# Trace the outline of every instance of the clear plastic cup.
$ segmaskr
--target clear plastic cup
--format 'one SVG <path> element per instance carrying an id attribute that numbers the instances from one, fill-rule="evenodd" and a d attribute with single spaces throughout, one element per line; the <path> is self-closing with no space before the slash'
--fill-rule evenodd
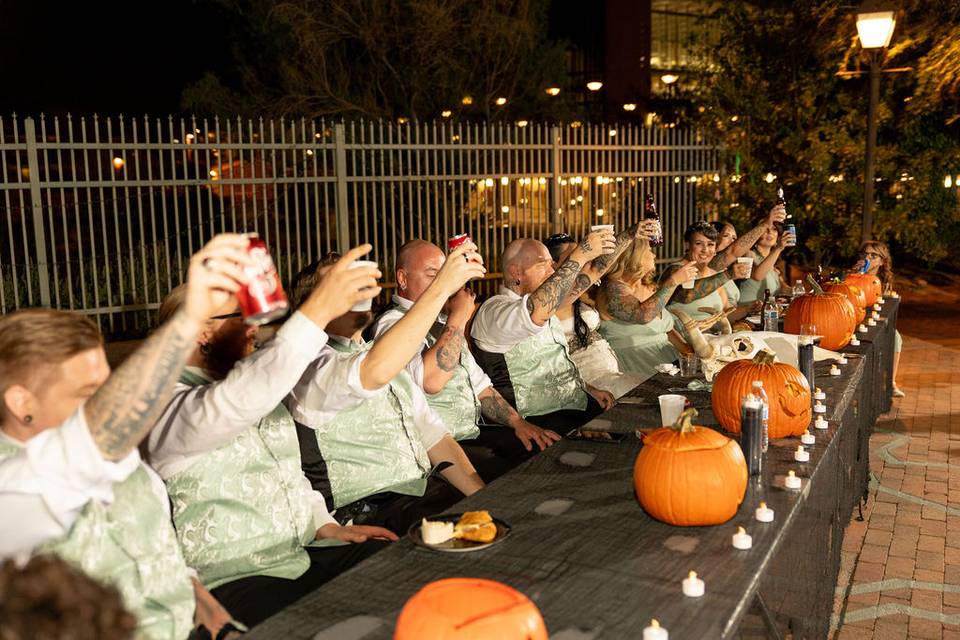
<path id="1" fill-rule="evenodd" d="M 676 422 L 683 410 L 686 400 L 685 396 L 674 394 L 665 394 L 658 396 L 661 414 L 661 421 L 663 426 L 668 426 L 672 425 Z"/>
<path id="2" fill-rule="evenodd" d="M 680 375 L 683 377 L 690 377 L 694 376 L 698 373 L 699 361 L 699 357 L 694 353 L 681 353 L 679 356 L 679 363 Z"/>
<path id="3" fill-rule="evenodd" d="M 370 311 L 372 307 L 372 299 L 368 299 L 356 303 L 351 309 L 351 311 L 360 312 Z M 378 264 L 374 261 L 362 260 L 356 260 L 348 267 L 351 269 L 365 267 L 370 267 L 377 268 Z"/>
<path id="4" fill-rule="evenodd" d="M 741 257 L 736 259 L 738 263 L 745 264 L 749 265 L 749 269 L 748 273 L 746 277 L 750 277 L 752 273 L 753 264 L 754 262 L 752 258 L 748 257 Z"/>

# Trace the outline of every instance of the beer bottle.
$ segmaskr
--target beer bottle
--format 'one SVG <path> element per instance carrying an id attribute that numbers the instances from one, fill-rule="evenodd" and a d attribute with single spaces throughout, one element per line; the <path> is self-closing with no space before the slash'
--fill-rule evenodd
<path id="1" fill-rule="evenodd" d="M 653 195 L 647 192 L 645 199 L 644 206 L 644 212 L 643 216 L 644 220 L 653 220 L 657 222 L 657 231 L 655 237 L 649 241 L 650 245 L 654 247 L 663 245 L 663 237 L 662 226 L 659 214 L 657 210 Z"/>

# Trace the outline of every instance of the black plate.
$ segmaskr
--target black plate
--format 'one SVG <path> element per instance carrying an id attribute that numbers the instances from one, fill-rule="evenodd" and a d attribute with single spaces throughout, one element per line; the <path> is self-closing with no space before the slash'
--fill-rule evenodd
<path id="1" fill-rule="evenodd" d="M 434 551 L 447 552 L 468 552 L 477 551 L 499 543 L 511 533 L 511 526 L 505 522 L 494 517 L 493 521 L 497 528 L 497 535 L 490 543 L 484 543 L 458 539 L 454 538 L 438 545 L 430 545 L 424 542 L 421 535 L 421 522 L 414 523 L 408 531 L 408 536 L 415 545 Z M 428 517 L 427 520 L 457 523 L 463 514 L 457 513 L 453 514 L 445 514 Z"/>

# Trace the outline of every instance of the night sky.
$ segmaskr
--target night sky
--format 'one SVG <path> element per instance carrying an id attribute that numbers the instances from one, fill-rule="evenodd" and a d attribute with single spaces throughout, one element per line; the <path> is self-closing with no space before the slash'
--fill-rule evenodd
<path id="1" fill-rule="evenodd" d="M 189 0 L 141 0 L 85 2 L 46 0 L 0 0 L 0 114 L 8 115 L 14 111 L 22 115 L 71 112 L 139 115 L 178 112 L 181 91 L 208 70 L 229 71 L 230 50 L 228 14 L 215 3 Z"/>

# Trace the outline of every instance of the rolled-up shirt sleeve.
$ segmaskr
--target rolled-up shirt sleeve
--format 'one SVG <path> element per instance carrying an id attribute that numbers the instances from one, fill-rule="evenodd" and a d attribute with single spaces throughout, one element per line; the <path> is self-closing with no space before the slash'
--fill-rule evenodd
<path id="1" fill-rule="evenodd" d="M 326 344 L 327 334 L 302 313 L 296 312 L 284 324 L 268 344 L 237 363 L 223 379 L 199 386 L 179 384 L 163 415 L 149 435 L 147 442 L 150 462 L 163 478 L 168 478 L 194 457 L 218 448 L 227 443 L 276 408 L 290 392 L 308 366 Z"/>
<path id="2" fill-rule="evenodd" d="M 413 412 L 419 434 L 424 448 L 428 451 L 434 446 L 445 436 L 453 435 L 437 412 L 430 407 L 424 394 L 419 388 L 414 388 L 412 394 Z"/>
<path id="3" fill-rule="evenodd" d="M 472 324 L 471 335 L 479 348 L 490 353 L 505 353 L 520 342 L 543 331 L 545 326 L 535 324 L 527 307 L 528 294 L 521 297 L 511 292 L 503 293 L 486 300 L 477 312 Z"/>
<path id="4" fill-rule="evenodd" d="M 367 351 L 344 353 L 338 352 L 328 345 L 321 353 L 307 368 L 294 388 L 285 401 L 286 406 L 295 420 L 307 427 L 314 429 L 320 429 L 338 413 L 351 409 L 367 399 L 375 397 L 385 392 L 386 386 L 371 390 L 364 389 L 360 377 L 360 367 L 367 355 Z"/>
<path id="5" fill-rule="evenodd" d="M 108 505 L 113 502 L 113 485 L 126 479 L 141 464 L 136 448 L 118 462 L 105 460 L 89 432 L 82 406 L 62 426 L 43 431 L 25 443 L 19 444 L 20 450 L 0 462 L 0 557 L 8 557 L 28 551 L 47 540 L 66 533 L 89 501 L 96 500 Z"/>

